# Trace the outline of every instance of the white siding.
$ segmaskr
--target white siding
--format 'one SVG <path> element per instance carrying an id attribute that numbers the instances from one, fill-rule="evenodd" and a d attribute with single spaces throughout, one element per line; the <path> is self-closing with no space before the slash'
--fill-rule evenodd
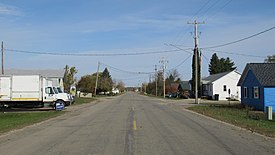
<path id="1" fill-rule="evenodd" d="M 213 97 L 215 94 L 219 94 L 219 99 L 222 100 L 226 100 L 227 97 L 229 97 L 228 90 L 229 88 L 231 93 L 230 92 L 231 97 L 233 97 L 239 100 L 240 100 L 241 94 L 241 89 L 237 84 L 241 76 L 241 75 L 237 73 L 234 71 L 231 72 L 217 80 L 213 82 Z M 224 91 L 224 85 L 226 85 L 226 91 Z"/>

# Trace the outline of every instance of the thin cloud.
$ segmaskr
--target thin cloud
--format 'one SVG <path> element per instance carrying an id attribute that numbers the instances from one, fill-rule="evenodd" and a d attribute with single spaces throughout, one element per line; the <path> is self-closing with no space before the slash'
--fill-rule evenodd
<path id="1" fill-rule="evenodd" d="M 0 15 L 16 16 L 23 16 L 23 14 L 19 9 L 18 7 L 8 5 L 0 4 Z"/>

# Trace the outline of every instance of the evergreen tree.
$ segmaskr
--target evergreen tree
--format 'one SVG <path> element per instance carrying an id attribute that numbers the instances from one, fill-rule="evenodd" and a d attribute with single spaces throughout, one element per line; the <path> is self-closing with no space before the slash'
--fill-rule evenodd
<path id="1" fill-rule="evenodd" d="M 98 86 L 99 92 L 105 92 L 110 91 L 112 90 L 112 86 L 113 84 L 111 76 L 107 68 L 106 67 L 99 77 L 99 81 Z"/>
<path id="2" fill-rule="evenodd" d="M 220 67 L 220 61 L 216 53 L 215 52 L 212 56 L 211 61 L 210 59 L 209 70 L 210 75 L 214 74 L 219 73 L 221 65 Z"/>
<path id="3" fill-rule="evenodd" d="M 200 96 L 201 92 L 201 81 L 200 83 L 201 79 L 201 62 L 200 64 L 201 56 L 200 57 L 199 53 L 197 49 L 193 49 L 196 50 L 197 58 L 197 66 L 198 68 L 197 72 L 198 78 L 197 76 L 198 88 L 198 96 Z M 195 95 L 195 57 L 193 54 L 192 67 L 192 78 L 191 82 L 193 95 Z"/>
<path id="4" fill-rule="evenodd" d="M 209 68 L 208 72 L 209 70 L 210 75 L 224 72 L 232 71 L 236 69 L 237 68 L 233 66 L 235 65 L 233 61 L 228 57 L 226 59 L 224 58 L 219 59 L 216 53 L 215 52 L 212 56 L 211 60 L 210 61 Z"/>
<path id="5" fill-rule="evenodd" d="M 266 63 L 275 63 L 275 55 L 269 55 L 271 56 L 267 56 L 267 58 L 263 61 Z"/>

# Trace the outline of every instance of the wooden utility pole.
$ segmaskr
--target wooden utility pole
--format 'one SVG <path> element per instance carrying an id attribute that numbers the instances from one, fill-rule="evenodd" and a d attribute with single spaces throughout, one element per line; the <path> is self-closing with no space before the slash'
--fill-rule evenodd
<path id="1" fill-rule="evenodd" d="M 198 99 L 198 75 L 199 77 L 198 72 L 198 24 L 204 24 L 204 22 L 200 23 L 195 20 L 193 23 L 187 23 L 190 24 L 194 24 L 194 31 L 195 37 L 194 35 L 195 45 L 194 51 L 195 65 L 195 104 L 199 104 Z"/>
<path id="2" fill-rule="evenodd" d="M 155 86 L 156 94 L 155 94 L 157 97 L 157 85 L 158 81 L 157 72 L 157 65 L 155 65 Z"/>
<path id="3" fill-rule="evenodd" d="M 3 40 L 2 43 L 1 49 L 2 53 L 2 75 L 4 75 L 4 49 Z"/>
<path id="4" fill-rule="evenodd" d="M 168 61 L 166 59 L 162 58 L 162 60 L 160 60 L 161 65 L 162 63 L 163 77 L 163 96 L 165 99 L 165 70 L 167 66 Z"/>
<path id="5" fill-rule="evenodd" d="M 98 82 L 99 74 L 100 62 L 98 62 L 97 73 L 95 86 L 94 95 L 95 97 L 97 93 L 97 91 Z"/>

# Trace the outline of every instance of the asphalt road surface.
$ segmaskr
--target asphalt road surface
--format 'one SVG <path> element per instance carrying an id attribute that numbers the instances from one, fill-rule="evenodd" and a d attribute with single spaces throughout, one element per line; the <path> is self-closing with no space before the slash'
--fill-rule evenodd
<path id="1" fill-rule="evenodd" d="M 68 113 L 59 117 L 0 136 L 0 154 L 7 155 L 36 155 L 40 154 L 45 155 L 73 155 L 77 154 L 84 155 L 135 155 L 133 154 L 142 155 L 166 155 L 203 154 L 267 154 L 275 154 L 275 140 L 217 121 L 196 114 L 183 109 L 182 106 L 167 104 L 168 100 L 157 99 L 139 95 L 135 93 L 127 93 L 117 97 L 105 99 L 96 104 L 89 104 L 68 108 Z"/>

